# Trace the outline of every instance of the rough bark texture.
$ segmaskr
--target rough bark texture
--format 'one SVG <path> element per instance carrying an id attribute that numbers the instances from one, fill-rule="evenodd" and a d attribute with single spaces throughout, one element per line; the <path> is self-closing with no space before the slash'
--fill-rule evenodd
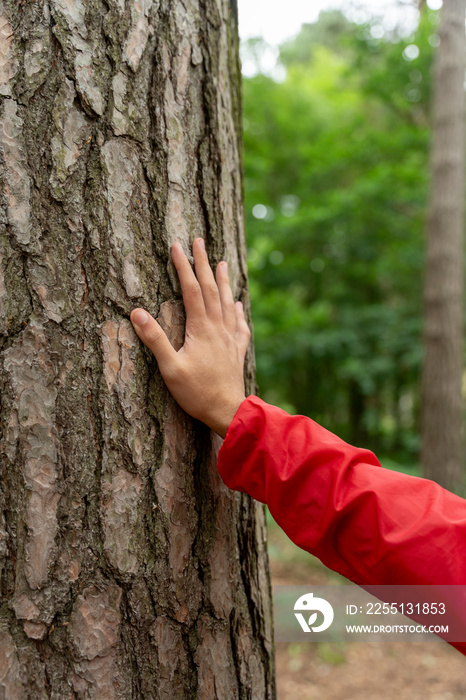
<path id="1" fill-rule="evenodd" d="M 422 415 L 422 463 L 424 475 L 452 490 L 460 491 L 463 480 L 462 401 L 463 341 L 463 259 L 464 201 L 464 133 L 465 18 L 466 0 L 444 0 L 440 29 L 441 46 L 437 49 L 433 109 L 433 139 L 431 157 L 431 201 L 427 229 L 427 252 L 424 297 L 425 303 L 425 354 L 422 389 L 423 402 Z"/>
<path id="2" fill-rule="evenodd" d="M 0 0 L 0 170 L 3 211 L 0 223 L 0 432 L 2 451 L 2 485 L 0 496 L 1 603 L 0 608 L 0 697 L 8 700 L 129 699 L 263 699 L 274 698 L 270 590 L 263 506 L 226 489 L 215 467 L 220 439 L 186 416 L 169 396 L 152 357 L 135 336 L 128 315 L 137 304 L 157 315 L 175 345 L 182 342 L 184 319 L 177 278 L 169 257 L 169 245 L 177 238 L 188 252 L 195 236 L 204 235 L 212 262 L 229 261 L 235 296 L 247 302 L 240 157 L 240 94 L 236 8 L 225 0 Z M 248 390 L 253 386 L 253 356 L 247 363 Z"/>

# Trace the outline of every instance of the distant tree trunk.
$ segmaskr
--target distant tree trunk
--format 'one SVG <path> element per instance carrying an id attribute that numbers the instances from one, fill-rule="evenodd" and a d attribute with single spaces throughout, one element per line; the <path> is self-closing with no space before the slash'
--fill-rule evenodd
<path id="1" fill-rule="evenodd" d="M 440 28 L 440 44 L 437 50 L 433 104 L 433 133 L 431 157 L 431 198 L 427 229 L 427 251 L 424 294 L 425 308 L 425 355 L 422 384 L 422 465 L 424 475 L 455 491 L 460 490 L 463 482 L 462 397 L 463 345 L 463 264 L 464 194 L 464 134 L 465 18 L 466 0 L 444 0 Z"/>
<path id="2" fill-rule="evenodd" d="M 0 3 L 0 176 L 4 209 L 0 222 L 0 423 L 2 479 L 0 505 L 1 604 L 0 609 L 0 697 L 9 700 L 223 699 L 274 699 L 270 590 L 263 506 L 223 486 L 215 465 L 220 439 L 185 415 L 168 394 L 153 358 L 135 336 L 128 316 L 140 304 L 157 316 L 176 344 L 182 343 L 184 319 L 177 277 L 169 258 L 169 245 L 177 238 L 189 252 L 193 238 L 204 234 L 212 262 L 228 259 L 236 298 L 248 299 L 241 187 L 240 94 L 236 7 L 226 0 L 72 0 L 4 1 Z M 254 387 L 252 353 L 247 362 L 247 388 Z"/>

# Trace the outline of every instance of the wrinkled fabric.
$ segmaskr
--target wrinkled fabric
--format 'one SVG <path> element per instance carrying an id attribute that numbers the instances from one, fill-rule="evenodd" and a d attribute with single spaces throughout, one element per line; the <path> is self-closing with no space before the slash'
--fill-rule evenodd
<path id="1" fill-rule="evenodd" d="M 383 469 L 372 452 L 351 446 L 307 417 L 291 415 L 251 395 L 242 402 L 229 428 L 218 457 L 218 470 L 228 488 L 247 493 L 257 500 L 267 505 L 274 519 L 295 544 L 319 558 L 325 565 L 359 585 L 466 585 L 466 501 L 429 480 Z M 453 643 L 455 647 L 466 655 L 466 643 Z"/>

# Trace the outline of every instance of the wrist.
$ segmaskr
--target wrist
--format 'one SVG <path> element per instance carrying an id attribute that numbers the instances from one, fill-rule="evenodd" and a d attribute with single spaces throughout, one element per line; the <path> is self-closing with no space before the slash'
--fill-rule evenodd
<path id="1" fill-rule="evenodd" d="M 220 437 L 225 438 L 228 428 L 240 406 L 242 402 L 246 399 L 246 395 L 241 395 L 223 405 L 221 410 L 217 411 L 210 421 L 207 423 L 211 429 L 215 431 Z"/>

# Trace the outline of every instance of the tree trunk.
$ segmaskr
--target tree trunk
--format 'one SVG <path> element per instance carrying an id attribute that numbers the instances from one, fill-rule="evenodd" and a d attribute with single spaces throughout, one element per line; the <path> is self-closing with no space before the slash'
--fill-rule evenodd
<path id="1" fill-rule="evenodd" d="M 448 489 L 460 491 L 463 480 L 462 400 L 463 342 L 463 240 L 464 218 L 464 128 L 465 22 L 466 0 L 444 0 L 440 29 L 440 44 L 437 50 L 433 105 L 433 136 L 431 158 L 431 198 L 427 229 L 427 253 L 424 294 L 425 310 L 425 355 L 422 385 L 422 464 L 424 476 L 433 479 Z"/>
<path id="2" fill-rule="evenodd" d="M 2 452 L 0 539 L 2 599 L 0 609 L 0 697 L 8 700 L 129 699 L 274 699 L 270 588 L 263 506 L 224 487 L 215 466 L 220 439 L 181 411 L 167 391 L 153 358 L 136 337 L 128 317 L 139 304 L 158 317 L 175 345 L 182 343 L 184 318 L 177 276 L 169 259 L 169 246 L 178 239 L 187 253 L 195 236 L 204 235 L 211 261 L 229 260 L 235 297 L 248 300 L 241 185 L 240 92 L 236 8 L 225 0 L 38 0 L 20 3 L 0 0 L 0 133 L 3 212 L 0 223 L 0 424 Z M 253 390 L 253 353 L 247 359 L 247 389 Z"/>

